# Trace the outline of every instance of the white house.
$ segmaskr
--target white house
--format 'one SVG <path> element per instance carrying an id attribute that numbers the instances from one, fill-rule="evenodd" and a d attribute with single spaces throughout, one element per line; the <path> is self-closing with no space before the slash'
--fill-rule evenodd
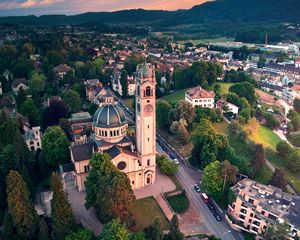
<path id="1" fill-rule="evenodd" d="M 239 107 L 238 107 L 235 105 L 231 103 L 224 100 L 225 99 L 220 99 L 220 100 L 216 102 L 216 108 L 217 108 L 225 112 L 232 112 L 234 116 L 237 116 L 239 112 Z"/>
<path id="2" fill-rule="evenodd" d="M 205 90 L 199 86 L 189 90 L 185 93 L 185 100 L 193 105 L 193 107 L 200 106 L 200 107 L 209 108 L 214 108 L 214 102 L 215 94 L 213 91 L 209 91 Z"/>
<path id="3" fill-rule="evenodd" d="M 24 126 L 24 130 L 25 132 L 23 136 L 25 143 L 26 143 L 29 150 L 33 151 L 37 151 L 37 150 L 42 148 L 41 139 L 41 131 L 39 126 L 30 128 L 29 126 Z"/>

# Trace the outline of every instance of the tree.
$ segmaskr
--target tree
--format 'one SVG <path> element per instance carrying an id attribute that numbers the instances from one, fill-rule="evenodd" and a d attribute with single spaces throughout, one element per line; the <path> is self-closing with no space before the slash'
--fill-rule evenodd
<path id="1" fill-rule="evenodd" d="M 170 118 L 169 113 L 170 115 L 171 106 L 167 101 L 163 100 L 159 101 L 157 101 L 156 106 L 156 117 L 157 123 L 160 129 L 165 130 L 169 129 L 170 125 Z"/>
<path id="2" fill-rule="evenodd" d="M 170 160 L 165 156 L 167 155 L 157 155 L 157 158 L 156 156 L 158 166 L 161 172 L 166 175 L 171 176 L 177 173 L 178 171 L 178 166 L 174 161 Z"/>
<path id="3" fill-rule="evenodd" d="M 74 232 L 68 235 L 65 239 L 66 240 L 94 240 L 95 238 L 92 232 L 86 229 L 81 229 L 76 232 Z"/>
<path id="4" fill-rule="evenodd" d="M 238 95 L 240 97 L 245 97 L 250 104 L 251 105 L 255 104 L 256 98 L 254 86 L 250 83 L 246 82 L 241 82 L 243 83 L 237 83 L 233 85 L 229 88 L 229 91 L 234 93 Z"/>
<path id="5" fill-rule="evenodd" d="M 28 81 L 30 89 L 34 94 L 40 94 L 44 89 L 46 85 L 46 77 L 44 75 L 37 72 L 33 72 L 30 74 L 29 83 Z"/>
<path id="6" fill-rule="evenodd" d="M 269 225 L 267 229 L 261 234 L 261 236 L 263 239 L 272 240 L 285 240 L 289 239 L 289 225 L 285 223 L 281 224 Z"/>
<path id="7" fill-rule="evenodd" d="M 70 89 L 71 90 L 67 90 L 62 93 L 62 98 L 64 102 L 68 105 L 71 112 L 75 112 L 79 110 L 81 107 L 81 101 L 79 93 L 75 91 Z"/>
<path id="8" fill-rule="evenodd" d="M 263 145 L 261 144 L 257 144 L 255 147 L 254 153 L 251 162 L 251 164 L 255 172 L 259 173 L 262 170 L 266 163 L 265 155 Z"/>
<path id="9" fill-rule="evenodd" d="M 277 143 L 276 148 L 276 150 L 278 154 L 281 158 L 286 159 L 290 152 L 292 148 L 288 142 L 283 140 L 281 140 L 281 141 Z"/>
<path id="10" fill-rule="evenodd" d="M 48 164 L 52 166 L 52 167 L 56 167 L 60 164 L 65 163 L 69 160 L 70 155 L 69 150 L 69 142 L 63 130 L 58 126 L 53 126 L 47 128 L 42 139 L 43 153 L 43 155 Z"/>
<path id="11" fill-rule="evenodd" d="M 145 234 L 142 232 L 137 232 L 139 233 L 134 233 L 130 235 L 129 239 L 132 240 L 146 240 Z"/>
<path id="12" fill-rule="evenodd" d="M 8 212 L 11 217 L 13 227 L 15 228 L 17 233 L 19 234 L 21 238 L 29 239 L 33 239 L 36 235 L 37 227 L 37 215 L 34 208 L 32 201 L 30 199 L 30 195 L 26 185 L 21 176 L 18 172 L 11 170 L 6 179 L 7 183 L 7 196 Z"/>
<path id="13" fill-rule="evenodd" d="M 184 235 L 181 232 L 179 228 L 179 220 L 177 215 L 175 214 L 171 220 L 170 227 L 170 231 L 164 238 L 164 240 L 182 240 L 184 239 Z"/>
<path id="14" fill-rule="evenodd" d="M 279 188 L 284 189 L 285 189 L 286 185 L 287 185 L 287 181 L 284 176 L 284 172 L 281 170 L 276 168 L 272 176 L 272 179 L 270 180 L 270 184 Z"/>
<path id="15" fill-rule="evenodd" d="M 249 123 L 248 122 L 250 118 L 251 117 L 250 112 L 248 109 L 244 109 L 240 111 L 240 118 L 243 118 L 243 120 L 245 123 Z"/>
<path id="16" fill-rule="evenodd" d="M 161 224 L 158 218 L 156 218 L 153 224 L 152 224 L 144 229 L 144 232 L 147 240 L 162 240 L 163 238 L 163 233 L 161 228 Z"/>
<path id="17" fill-rule="evenodd" d="M 228 183 L 232 184 L 236 182 L 236 175 L 238 171 L 237 167 L 236 167 L 229 162 L 230 161 L 224 160 L 226 161 L 221 162 L 221 170 L 222 176 L 224 180 L 223 181 L 223 192 L 225 189 L 225 187 L 227 183 Z"/>
<path id="18" fill-rule="evenodd" d="M 272 129 L 278 127 L 280 124 L 277 119 L 274 118 L 273 114 L 269 113 L 265 113 L 267 114 L 264 114 L 264 118 L 266 119 L 266 126 Z"/>
<path id="19" fill-rule="evenodd" d="M 214 196 L 218 194 L 222 191 L 223 179 L 221 174 L 221 164 L 219 161 L 215 161 L 213 162 L 212 162 L 204 168 L 204 172 L 202 180 L 202 187 L 205 192 L 211 196 Z"/>
<path id="20" fill-rule="evenodd" d="M 120 83 L 122 87 L 122 96 L 123 98 L 127 98 L 128 94 L 128 74 L 126 70 L 124 69 L 121 74 Z"/>
<path id="21" fill-rule="evenodd" d="M 184 119 L 186 122 L 189 129 L 194 121 L 195 117 L 195 110 L 192 105 L 188 102 L 184 100 L 181 100 L 178 104 L 177 108 L 179 119 Z"/>
<path id="22" fill-rule="evenodd" d="M 295 173 L 299 171 L 300 171 L 300 150 L 298 149 L 293 149 L 290 153 L 287 158 L 287 167 L 290 171 Z"/>
<path id="23" fill-rule="evenodd" d="M 48 126 L 58 125 L 59 121 L 59 119 L 64 118 L 68 118 L 69 113 L 67 105 L 62 101 L 58 100 L 52 100 L 49 105 L 49 107 L 47 107 L 43 114 L 43 126 L 45 130 Z"/>
<path id="24" fill-rule="evenodd" d="M 43 219 L 45 218 L 41 218 L 39 222 L 38 228 L 39 228 L 38 236 L 38 240 L 50 240 L 51 238 L 50 239 L 49 229 L 47 224 L 45 220 Z"/>
<path id="25" fill-rule="evenodd" d="M 32 98 L 28 98 L 25 102 L 24 101 L 20 107 L 20 110 L 19 110 L 21 114 L 27 117 L 28 117 L 29 121 L 30 121 L 31 125 L 35 126 L 38 125 L 39 121 L 39 117 L 37 107 L 36 107 Z"/>
<path id="26" fill-rule="evenodd" d="M 293 106 L 294 104 L 294 108 L 299 114 L 300 112 L 300 98 L 296 98 L 294 99 L 294 103 Z"/>
<path id="27" fill-rule="evenodd" d="M 125 225 L 121 224 L 120 220 L 115 219 L 110 222 L 104 225 L 103 231 L 102 232 L 99 238 L 99 240 L 129 240 L 129 233 Z"/>
<path id="28" fill-rule="evenodd" d="M 131 210 L 134 203 L 135 199 L 128 176 L 124 173 L 118 170 L 113 164 L 109 155 L 105 154 L 95 153 L 90 162 L 91 169 L 85 183 L 86 189 L 86 207 L 88 208 L 94 207 L 97 216 L 103 223 L 118 218 L 123 223 L 131 224 L 132 218 Z"/>
<path id="29" fill-rule="evenodd" d="M 51 178 L 51 186 L 53 193 L 53 197 L 51 201 L 51 207 L 52 211 L 51 215 L 53 224 L 52 225 L 53 228 L 52 233 L 52 237 L 56 240 L 64 240 L 67 235 L 71 233 L 75 228 L 75 220 L 72 213 L 71 207 L 66 196 L 65 192 L 64 192 L 61 180 L 57 174 L 56 173 L 52 173 Z"/>

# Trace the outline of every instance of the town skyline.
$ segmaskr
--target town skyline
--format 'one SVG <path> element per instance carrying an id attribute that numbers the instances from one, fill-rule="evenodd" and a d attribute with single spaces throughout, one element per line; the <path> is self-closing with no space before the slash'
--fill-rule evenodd
<path id="1" fill-rule="evenodd" d="M 210 0 L 178 0 L 174 1 L 170 0 L 158 0 L 148 1 L 144 0 L 136 1 L 123 0 L 119 1 L 113 0 L 114 1 L 104 0 L 99 1 L 95 0 L 88 1 L 84 0 L 73 0 L 69 1 L 63 0 L 16 0 L 12 1 L 4 0 L 0 0 L 0 16 L 12 16 L 35 15 L 62 14 L 70 15 L 87 12 L 109 12 L 130 9 L 164 10 L 169 10 L 188 9 L 192 7 L 203 3 Z"/>

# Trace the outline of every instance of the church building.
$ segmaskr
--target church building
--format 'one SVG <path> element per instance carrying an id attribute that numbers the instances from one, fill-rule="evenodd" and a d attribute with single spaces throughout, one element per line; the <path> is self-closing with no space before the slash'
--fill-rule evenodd
<path id="1" fill-rule="evenodd" d="M 136 103 L 136 128 L 134 137 L 127 135 L 128 124 L 125 114 L 122 109 L 111 94 L 104 96 L 104 101 L 96 112 L 93 118 L 93 122 L 91 139 L 83 143 L 72 143 L 70 150 L 71 157 L 74 167 L 73 175 L 74 173 L 75 184 L 79 191 L 84 191 L 85 187 L 84 183 L 90 169 L 90 160 L 95 152 L 106 153 L 110 155 L 113 163 L 120 171 L 126 173 L 131 183 L 132 189 L 138 189 L 154 183 L 156 175 L 156 104 L 155 94 L 156 82 L 154 65 L 145 63 L 138 66 L 136 77 L 137 86 L 135 95 Z"/>

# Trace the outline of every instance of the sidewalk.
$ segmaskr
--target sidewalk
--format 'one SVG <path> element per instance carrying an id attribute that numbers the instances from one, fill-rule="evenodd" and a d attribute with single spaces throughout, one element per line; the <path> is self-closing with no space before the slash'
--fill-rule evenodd
<path id="1" fill-rule="evenodd" d="M 160 194 L 156 195 L 154 197 L 164 214 L 168 220 L 170 222 L 173 217 L 174 213 L 172 209 L 170 207 L 168 203 L 167 203 L 165 198 Z"/>

